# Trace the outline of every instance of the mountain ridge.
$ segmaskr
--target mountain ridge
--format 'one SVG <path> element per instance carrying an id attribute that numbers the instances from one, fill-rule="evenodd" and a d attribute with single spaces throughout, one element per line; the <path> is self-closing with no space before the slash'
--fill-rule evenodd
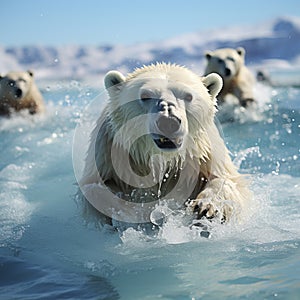
<path id="1" fill-rule="evenodd" d="M 204 51 L 213 50 L 218 48 L 229 47 L 235 48 L 241 46 L 246 49 L 246 62 L 251 68 L 263 64 L 271 65 L 300 66 L 300 18 L 292 17 L 281 17 L 268 22 L 253 26 L 235 27 L 194 32 L 164 40 L 130 45 L 98 45 L 94 46 L 84 45 L 44 46 L 35 45 L 18 47 L 0 46 L 0 70 L 2 74 L 12 70 L 34 69 L 40 79 L 64 79 L 69 78 L 79 80 L 92 76 L 101 76 L 111 69 L 118 69 L 124 72 L 132 71 L 136 67 L 158 61 L 163 61 L 181 64 L 201 72 L 204 67 Z"/>

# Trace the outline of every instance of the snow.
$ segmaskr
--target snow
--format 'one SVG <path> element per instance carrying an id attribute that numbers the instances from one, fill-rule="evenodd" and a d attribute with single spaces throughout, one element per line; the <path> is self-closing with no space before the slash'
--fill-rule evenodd
<path id="1" fill-rule="evenodd" d="M 205 51 L 223 47 L 234 47 L 243 46 L 246 50 L 246 63 L 254 69 L 264 65 L 268 68 L 289 68 L 300 67 L 300 18 L 292 17 L 282 17 L 264 23 L 251 26 L 224 28 L 213 29 L 208 31 L 201 31 L 178 36 L 167 40 L 136 44 L 127 46 L 121 45 L 108 45 L 92 46 L 84 45 L 50 46 L 32 45 L 20 47 L 0 47 L 1 60 L 0 65 L 1 72 L 5 73 L 14 70 L 20 70 L 31 69 L 35 71 L 37 80 L 44 81 L 70 79 L 84 81 L 91 79 L 95 84 L 99 85 L 104 74 L 111 69 L 117 69 L 124 72 L 132 71 L 136 67 L 158 61 L 165 61 L 185 65 L 200 74 L 203 72 L 205 60 L 203 55 Z"/>

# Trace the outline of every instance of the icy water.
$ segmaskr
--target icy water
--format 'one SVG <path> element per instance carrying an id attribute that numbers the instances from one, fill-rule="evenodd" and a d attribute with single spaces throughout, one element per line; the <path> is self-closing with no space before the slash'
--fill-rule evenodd
<path id="1" fill-rule="evenodd" d="M 28 119 L 20 116 L 10 120 L 0 119 L 0 299 L 300 299 L 300 138 L 300 89 L 288 88 L 273 89 L 259 86 L 257 91 L 262 101 L 260 115 L 250 116 L 238 112 L 236 122 L 226 122 L 222 124 L 224 138 L 240 171 L 251 175 L 254 197 L 251 213 L 245 223 L 221 225 L 211 223 L 211 238 L 202 237 L 196 229 L 191 230 L 181 222 L 180 216 L 172 215 L 155 235 L 148 235 L 140 231 L 129 228 L 121 234 L 107 228 L 100 230 L 92 224 L 86 224 L 74 199 L 77 188 L 72 162 L 72 148 L 74 131 L 83 110 L 99 92 L 75 82 L 62 86 L 52 86 L 43 91 L 48 111 L 46 116 Z"/>

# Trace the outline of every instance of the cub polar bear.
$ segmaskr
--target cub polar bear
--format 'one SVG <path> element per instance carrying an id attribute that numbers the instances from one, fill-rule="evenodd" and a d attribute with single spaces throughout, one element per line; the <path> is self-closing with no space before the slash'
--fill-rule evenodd
<path id="1" fill-rule="evenodd" d="M 44 104 L 42 96 L 36 85 L 34 81 L 34 75 L 32 71 L 25 72 L 11 72 L 4 76 L 0 76 L 0 115 L 4 115 L 8 116 L 14 111 L 18 111 L 28 109 L 29 113 L 33 114 L 45 111 L 44 110 Z"/>
<path id="2" fill-rule="evenodd" d="M 223 141 L 214 122 L 216 110 L 216 97 L 222 86 L 222 80 L 218 74 L 210 74 L 202 78 L 186 68 L 175 64 L 157 63 L 137 69 L 126 77 L 118 71 L 111 71 L 107 73 L 104 80 L 109 99 L 91 135 L 83 175 L 79 185 L 86 200 L 106 217 L 107 223 L 113 219 L 131 223 L 145 223 L 151 221 L 151 213 L 158 201 L 165 199 L 182 208 L 185 204 L 188 212 L 193 212 L 198 219 L 218 217 L 222 222 L 228 220 L 234 212 L 240 213 L 249 202 L 250 193 L 246 182 L 233 164 Z"/>
<path id="3" fill-rule="evenodd" d="M 218 74 L 222 77 L 223 81 L 223 87 L 221 91 L 218 96 L 218 99 L 221 103 L 225 101 L 226 95 L 231 94 L 235 96 L 239 101 L 241 106 L 245 107 L 254 102 L 254 98 L 253 91 L 255 82 L 255 78 L 250 71 L 245 65 L 245 48 L 239 47 L 235 49 L 229 48 L 223 48 L 212 51 L 206 52 L 205 56 L 207 60 L 207 65 L 205 71 L 205 76 L 213 72 Z"/>

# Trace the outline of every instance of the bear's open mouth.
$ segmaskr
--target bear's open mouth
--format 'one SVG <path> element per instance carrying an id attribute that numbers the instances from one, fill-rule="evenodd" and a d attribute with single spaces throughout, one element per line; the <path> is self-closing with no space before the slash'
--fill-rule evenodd
<path id="1" fill-rule="evenodd" d="M 161 149 L 176 149 L 180 148 L 183 142 L 183 138 L 179 137 L 172 139 L 166 137 L 162 135 L 153 135 L 153 139 L 156 145 Z"/>

